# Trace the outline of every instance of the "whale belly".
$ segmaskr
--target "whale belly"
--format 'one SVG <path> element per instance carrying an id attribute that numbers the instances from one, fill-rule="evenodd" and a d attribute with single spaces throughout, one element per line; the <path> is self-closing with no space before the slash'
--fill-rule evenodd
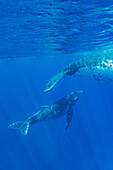
<path id="1" fill-rule="evenodd" d="M 113 61 L 111 60 L 107 60 L 105 61 L 101 61 L 103 62 L 99 63 L 96 65 L 93 64 L 89 66 L 85 65 L 87 66 L 80 68 L 76 74 L 76 75 L 81 76 L 85 76 L 92 77 L 100 81 L 101 80 L 108 81 L 112 81 L 113 79 Z"/>

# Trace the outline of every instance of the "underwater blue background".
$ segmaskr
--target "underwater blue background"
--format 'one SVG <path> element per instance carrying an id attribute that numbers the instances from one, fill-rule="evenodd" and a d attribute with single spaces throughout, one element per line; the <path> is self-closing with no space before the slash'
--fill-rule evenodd
<path id="1" fill-rule="evenodd" d="M 97 81 L 92 78 L 71 76 L 62 79 L 53 89 L 46 93 L 43 92 L 47 81 L 61 69 L 65 65 L 85 56 L 106 55 L 113 55 L 113 2 L 109 0 L 105 2 L 100 0 L 99 1 L 73 0 L 46 0 L 48 1 L 40 0 L 21 0 L 19 1 L 5 0 L 0 2 L 0 170 L 6 170 L 10 169 L 15 170 L 71 170 L 113 170 L 113 86 L 113 82 L 107 82 Z M 38 123 L 30 127 L 27 135 L 23 137 L 19 130 L 14 130 L 7 127 L 12 123 L 19 120 L 24 120 L 39 110 L 41 106 L 53 103 L 64 96 L 73 91 L 82 90 L 83 94 L 76 104 L 75 103 L 73 118 L 71 123 L 69 129 L 65 130 L 66 116 L 58 120 L 49 121 Z"/>

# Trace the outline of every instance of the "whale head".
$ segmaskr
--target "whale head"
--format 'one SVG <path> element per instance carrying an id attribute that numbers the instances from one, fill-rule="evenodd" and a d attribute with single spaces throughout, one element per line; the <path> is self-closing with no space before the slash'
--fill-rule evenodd
<path id="1" fill-rule="evenodd" d="M 68 95 L 67 98 L 69 101 L 69 103 L 72 103 L 77 101 L 81 96 L 83 92 L 83 90 L 78 90 L 80 91 L 73 92 Z"/>

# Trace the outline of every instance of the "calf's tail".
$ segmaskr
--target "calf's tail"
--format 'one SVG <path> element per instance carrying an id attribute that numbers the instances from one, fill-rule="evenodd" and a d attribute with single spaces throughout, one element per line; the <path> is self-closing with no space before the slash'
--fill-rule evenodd
<path id="1" fill-rule="evenodd" d="M 29 126 L 29 122 L 23 121 L 18 121 L 14 123 L 13 122 L 10 126 L 9 124 L 9 127 L 15 129 L 20 129 L 21 133 L 24 135 L 26 135 L 28 132 Z"/>

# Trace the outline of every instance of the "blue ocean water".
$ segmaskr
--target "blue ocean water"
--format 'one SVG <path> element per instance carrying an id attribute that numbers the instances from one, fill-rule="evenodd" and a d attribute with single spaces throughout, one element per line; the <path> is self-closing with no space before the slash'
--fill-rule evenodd
<path id="1" fill-rule="evenodd" d="M 24 0 L 15 1 L 9 0 L 0 1 L 0 114 L 0 169 L 5 170 L 55 170 L 113 170 L 113 110 L 112 106 L 113 86 L 113 82 L 108 83 L 94 80 L 93 78 L 70 76 L 61 80 L 53 89 L 46 93 L 43 92 L 47 81 L 63 67 L 67 64 L 75 61 L 80 58 L 87 56 L 102 55 L 113 55 L 113 6 L 112 1 L 80 0 Z M 24 120 L 39 110 L 44 105 L 51 104 L 73 91 L 82 90 L 83 94 L 75 106 L 74 111 L 73 118 L 71 123 L 69 129 L 65 130 L 66 116 L 58 120 L 49 121 L 38 123 L 30 127 L 27 135 L 23 137 L 19 130 L 14 130 L 7 127 L 12 123 L 19 120 Z"/>

